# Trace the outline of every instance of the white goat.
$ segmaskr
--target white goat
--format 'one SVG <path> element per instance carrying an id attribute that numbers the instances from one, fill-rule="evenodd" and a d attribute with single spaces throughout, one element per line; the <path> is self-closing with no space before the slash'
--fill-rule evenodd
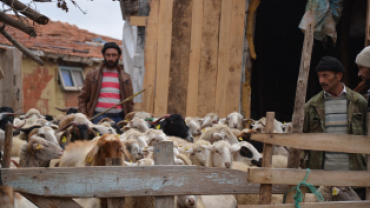
<path id="1" fill-rule="evenodd" d="M 227 141 L 231 144 L 236 144 L 238 143 L 238 139 L 236 137 L 226 125 L 219 125 L 209 128 L 208 127 L 202 135 L 201 134 L 200 140 L 204 140 L 208 141 L 212 143 L 222 140 L 226 140 Z"/>
<path id="2" fill-rule="evenodd" d="M 227 115 L 228 116 L 224 119 L 221 119 L 218 123 L 222 125 L 226 125 L 230 128 L 232 128 L 236 129 L 241 130 L 248 124 L 252 123 L 255 120 L 249 119 L 243 119 L 243 117 L 240 113 L 234 112 Z"/>

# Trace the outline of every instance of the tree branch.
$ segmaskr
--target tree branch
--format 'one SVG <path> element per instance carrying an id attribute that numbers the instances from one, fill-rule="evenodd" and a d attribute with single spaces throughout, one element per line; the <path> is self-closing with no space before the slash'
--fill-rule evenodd
<path id="1" fill-rule="evenodd" d="M 0 12 L 0 21 L 1 21 L 6 24 L 18 29 L 33 37 L 36 37 L 36 33 L 33 27 L 31 27 L 25 24 L 10 17 L 6 14 L 2 12 Z"/>
<path id="2" fill-rule="evenodd" d="M 27 17 L 36 22 L 39 24 L 41 24 L 45 25 L 49 22 L 49 18 L 39 13 L 33 9 L 20 2 L 17 0 L 0 0 L 9 6 L 13 8 L 14 8 Z M 40 0 L 40 2 L 47 2 L 44 0 Z"/>
<path id="3" fill-rule="evenodd" d="M 22 45 L 16 40 L 8 33 L 5 30 L 5 25 L 2 27 L 0 27 L 0 33 L 9 41 L 17 48 L 22 52 L 29 57 L 34 61 L 38 63 L 39 65 L 44 66 L 44 62 L 38 56 L 34 54 Z"/>

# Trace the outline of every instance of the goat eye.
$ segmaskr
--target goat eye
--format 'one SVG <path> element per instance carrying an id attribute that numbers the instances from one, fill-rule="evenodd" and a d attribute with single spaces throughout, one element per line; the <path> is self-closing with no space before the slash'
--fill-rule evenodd
<path id="1" fill-rule="evenodd" d="M 203 151 L 199 150 L 196 152 L 200 153 Z"/>
<path id="2" fill-rule="evenodd" d="M 219 151 L 218 150 L 214 151 L 218 154 L 219 154 Z"/>
<path id="3" fill-rule="evenodd" d="M 43 134 L 39 134 L 39 137 L 45 138 L 45 135 Z"/>

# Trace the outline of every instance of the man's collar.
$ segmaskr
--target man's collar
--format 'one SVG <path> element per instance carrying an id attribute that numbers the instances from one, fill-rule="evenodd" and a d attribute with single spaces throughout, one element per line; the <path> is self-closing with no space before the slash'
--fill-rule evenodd
<path id="1" fill-rule="evenodd" d="M 342 83 L 343 87 L 343 91 L 337 96 L 334 96 L 329 93 L 325 91 L 324 92 L 324 98 L 326 99 L 330 97 L 336 97 L 340 96 L 344 94 L 345 96 L 347 94 L 346 85 L 345 87 L 344 83 Z"/>

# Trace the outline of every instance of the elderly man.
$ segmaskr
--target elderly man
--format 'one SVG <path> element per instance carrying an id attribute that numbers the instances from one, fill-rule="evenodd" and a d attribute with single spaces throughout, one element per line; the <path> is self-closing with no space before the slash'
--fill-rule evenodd
<path id="1" fill-rule="evenodd" d="M 84 113 L 87 117 L 91 117 L 112 107 L 133 94 L 132 84 L 130 75 L 125 72 L 122 68 L 118 66 L 119 59 L 121 54 L 121 50 L 117 44 L 113 42 L 109 42 L 104 45 L 102 52 L 104 61 L 99 68 L 97 68 L 89 72 L 86 76 L 83 87 L 78 98 L 79 102 L 79 112 Z M 121 121 L 129 113 L 133 111 L 133 100 L 112 109 L 108 112 L 91 121 L 96 124 L 102 119 L 107 117 L 117 122 Z"/>
<path id="2" fill-rule="evenodd" d="M 363 96 L 346 87 L 341 81 L 345 70 L 341 63 L 335 58 L 328 56 L 324 56 L 316 68 L 320 84 L 323 90 L 308 101 L 305 106 L 304 133 L 327 133 L 344 134 L 367 135 L 367 101 Z M 307 151 L 306 159 L 309 159 L 306 163 L 307 167 L 313 169 L 336 170 L 348 171 L 351 170 L 365 170 L 366 166 L 362 154 L 353 154 L 334 152 L 311 151 Z M 360 195 L 364 195 L 364 189 L 359 189 L 355 191 Z"/>
<path id="3" fill-rule="evenodd" d="M 358 75 L 367 85 L 370 85 L 370 46 L 369 46 L 365 48 L 357 55 L 355 63 L 358 65 L 359 70 Z M 370 89 L 368 92 L 369 95 L 370 91 Z"/>

